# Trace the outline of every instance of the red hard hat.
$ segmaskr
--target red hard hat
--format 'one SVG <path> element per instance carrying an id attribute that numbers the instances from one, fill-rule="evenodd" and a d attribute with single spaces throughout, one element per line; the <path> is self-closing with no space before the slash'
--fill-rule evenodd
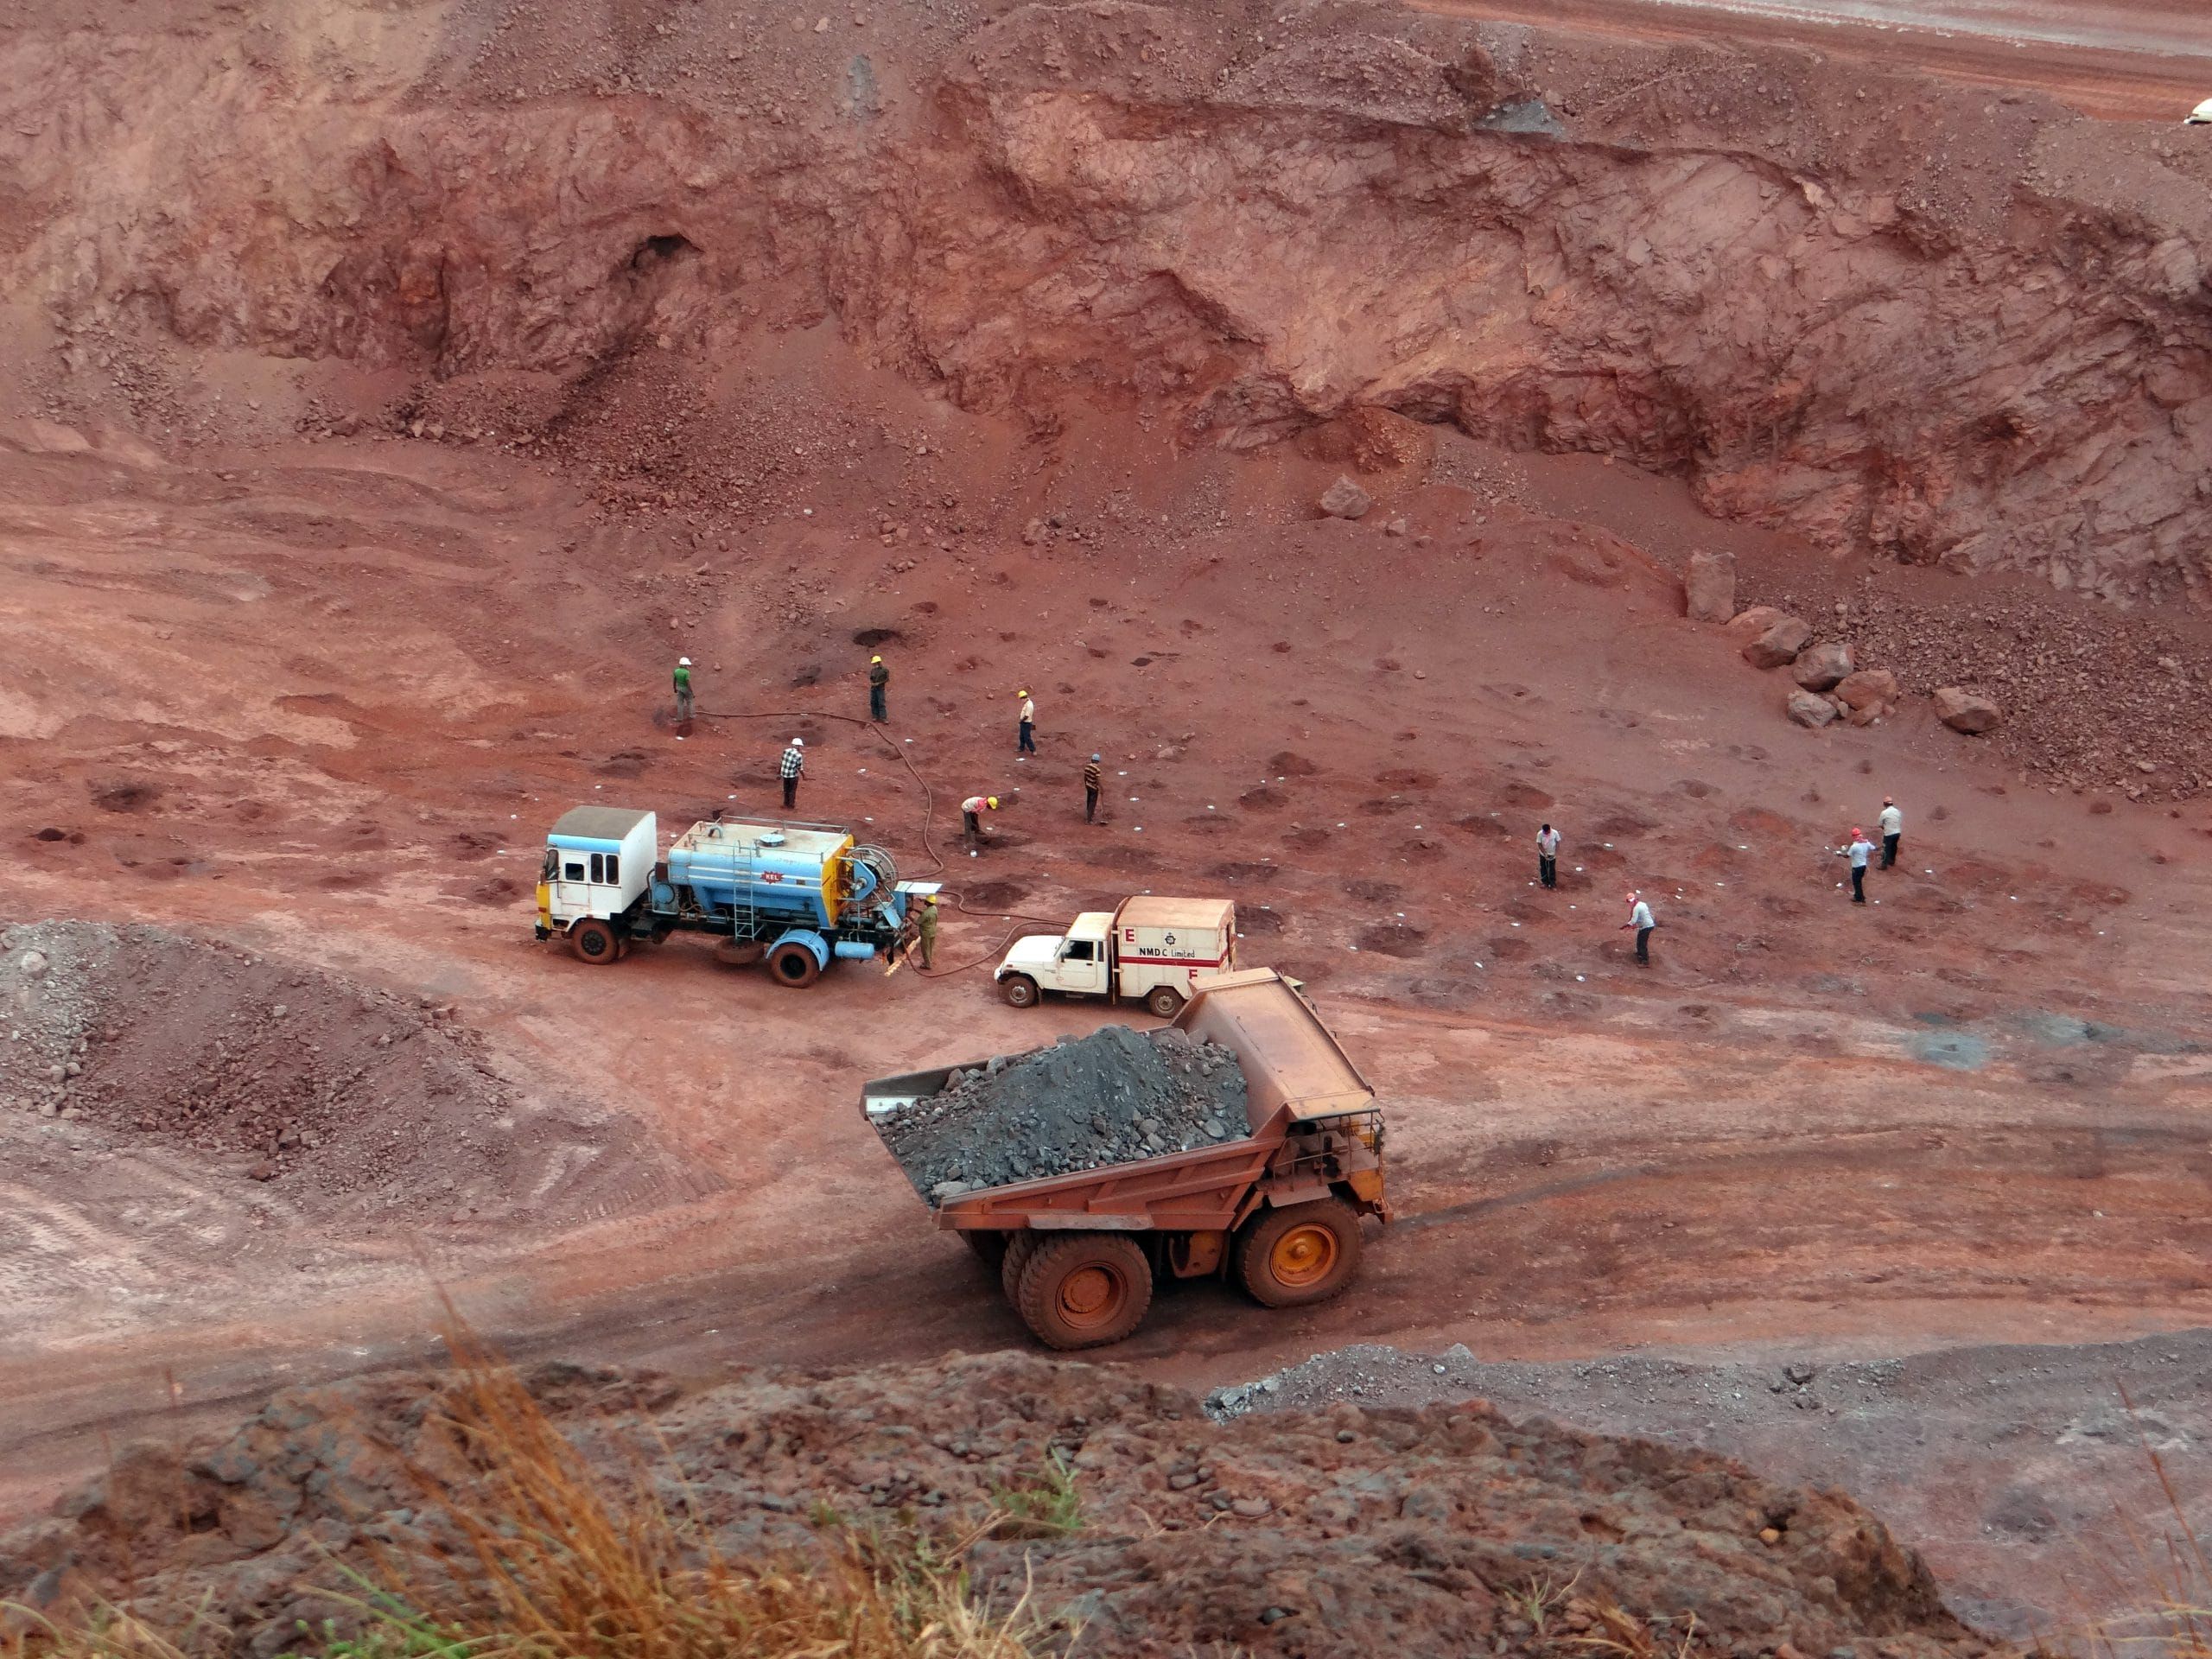
<path id="1" fill-rule="evenodd" d="M 1855 837 L 1863 836 L 1863 830 L 1858 826 L 1853 826 L 1850 833 Z"/>
<path id="2" fill-rule="evenodd" d="M 1630 891 L 1624 894 L 1624 900 L 1632 903 L 1636 901 L 1639 896 L 1638 893 L 1635 891 Z"/>

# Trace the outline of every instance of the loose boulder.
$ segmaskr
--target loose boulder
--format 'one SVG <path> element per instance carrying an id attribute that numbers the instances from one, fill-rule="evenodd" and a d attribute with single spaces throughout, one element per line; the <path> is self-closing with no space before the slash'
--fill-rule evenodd
<path id="1" fill-rule="evenodd" d="M 1805 690 L 1796 690 L 1790 692 L 1786 700 L 1786 714 L 1793 722 L 1817 730 L 1834 721 L 1838 716 L 1838 708 L 1829 698 Z"/>
<path id="2" fill-rule="evenodd" d="M 1786 614 L 1741 649 L 1743 657 L 1758 669 L 1770 670 L 1791 664 L 1810 641 L 1812 629 L 1803 620 Z"/>
<path id="3" fill-rule="evenodd" d="M 1733 644 L 1740 647 L 1751 642 L 1783 618 L 1784 613 L 1773 607 L 1762 605 L 1751 607 L 1735 614 L 1724 626 L 1724 635 Z"/>
<path id="4" fill-rule="evenodd" d="M 1886 669 L 1865 669 L 1849 672 L 1833 687 L 1835 696 L 1854 711 L 1881 709 L 1897 702 L 1902 690 L 1895 673 Z"/>
<path id="5" fill-rule="evenodd" d="M 1347 476 L 1339 475 L 1321 496 L 1319 502 L 1320 510 L 1325 515 L 1351 520 L 1359 519 L 1371 509 L 1373 500 L 1370 494 Z"/>
<path id="6" fill-rule="evenodd" d="M 1933 694 L 1934 708 L 1939 718 L 1950 728 L 1969 734 L 1980 734 L 1996 729 L 2004 721 L 2000 707 L 1986 696 L 1959 687 L 1938 688 Z"/>
<path id="7" fill-rule="evenodd" d="M 1804 649 L 1793 665 L 1792 677 L 1797 685 L 1809 691 L 1822 692 L 1831 690 L 1853 671 L 1855 664 L 1851 648 L 1840 641 L 1824 641 Z"/>
<path id="8" fill-rule="evenodd" d="M 1686 613 L 1692 621 L 1726 623 L 1735 615 L 1736 568 L 1733 554 L 1701 550 L 1691 553 L 1685 574 Z"/>

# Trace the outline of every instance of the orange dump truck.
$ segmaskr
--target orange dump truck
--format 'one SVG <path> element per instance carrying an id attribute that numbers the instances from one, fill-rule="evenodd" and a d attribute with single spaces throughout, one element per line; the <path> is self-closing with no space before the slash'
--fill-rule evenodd
<path id="1" fill-rule="evenodd" d="M 1362 1251 L 1361 1217 L 1390 1217 L 1384 1191 L 1382 1116 L 1371 1089 L 1297 988 L 1269 969 L 1201 978 L 1173 1024 L 1195 1041 L 1217 1044 L 1233 1052 L 1245 1077 L 1248 1133 L 1215 1144 L 935 1198 L 908 1168 L 938 1228 L 959 1232 L 985 1260 L 997 1262 L 1007 1299 L 1039 1340 L 1061 1350 L 1101 1345 L 1124 1338 L 1143 1320 L 1157 1279 L 1228 1275 L 1269 1307 L 1305 1306 L 1334 1296 L 1354 1276 Z M 865 1085 L 862 1109 L 880 1135 L 895 1114 L 940 1093 L 956 1072 L 980 1069 L 987 1061 L 880 1079 Z"/>

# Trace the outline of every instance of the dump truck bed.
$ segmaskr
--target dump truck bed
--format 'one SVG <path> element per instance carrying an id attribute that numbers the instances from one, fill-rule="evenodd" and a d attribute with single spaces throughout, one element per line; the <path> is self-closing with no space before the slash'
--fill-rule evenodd
<path id="1" fill-rule="evenodd" d="M 1296 1160 L 1286 1144 L 1291 1124 L 1372 1111 L 1374 1093 L 1300 995 L 1272 969 L 1256 969 L 1205 980 L 1173 1023 L 1194 1039 L 1218 1043 L 1236 1054 L 1246 1080 L 1249 1135 L 1211 1145 L 963 1193 L 933 1207 L 938 1226 L 944 1229 L 1222 1230 L 1234 1225 L 1248 1207 L 1254 1187 L 1264 1174 L 1294 1175 Z M 896 1112 L 942 1090 L 953 1072 L 988 1065 L 977 1060 L 875 1080 L 864 1086 L 863 1113 L 878 1130 Z M 925 1203 L 931 1195 L 907 1172 Z"/>

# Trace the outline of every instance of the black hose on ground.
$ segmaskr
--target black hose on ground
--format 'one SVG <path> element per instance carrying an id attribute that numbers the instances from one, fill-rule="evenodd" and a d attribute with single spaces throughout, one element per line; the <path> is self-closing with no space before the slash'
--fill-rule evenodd
<path id="1" fill-rule="evenodd" d="M 695 710 L 694 719 L 732 721 L 777 719 L 832 720 L 865 728 L 883 741 L 922 789 L 925 803 L 921 834 L 923 848 L 932 861 L 931 874 L 942 874 L 949 868 L 946 860 L 935 848 L 930 836 L 934 809 L 933 790 L 913 763 L 904 745 L 895 741 L 880 723 L 862 717 L 816 710 L 764 710 L 730 714 Z M 918 976 L 931 978 L 943 977 L 969 970 L 995 960 L 1020 930 L 1016 925 L 1007 931 L 988 954 L 969 962 L 941 969 L 915 969 Z M 1058 928 L 1059 919 L 1012 912 L 996 912 L 1001 918 L 1015 922 L 1030 921 Z M 947 887 L 956 910 L 980 919 L 982 913 L 969 909 L 957 888 Z"/>

